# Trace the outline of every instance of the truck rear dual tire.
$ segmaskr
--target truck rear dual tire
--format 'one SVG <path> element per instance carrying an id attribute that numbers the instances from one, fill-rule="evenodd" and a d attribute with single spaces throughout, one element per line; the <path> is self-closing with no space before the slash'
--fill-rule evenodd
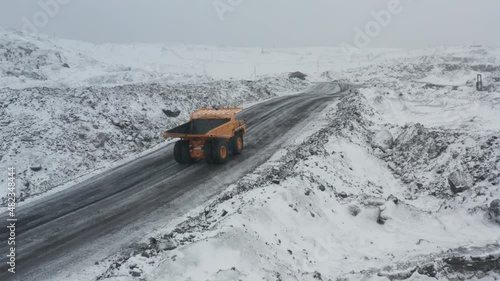
<path id="1" fill-rule="evenodd" d="M 207 164 L 212 164 L 214 163 L 213 150 L 213 141 L 211 140 L 207 140 L 204 146 L 204 158 Z"/>
<path id="2" fill-rule="evenodd" d="M 191 158 L 190 152 L 189 141 L 182 140 L 176 142 L 174 148 L 174 159 L 180 164 L 189 164 L 193 163 L 196 159 Z"/>
<path id="3" fill-rule="evenodd" d="M 224 140 L 210 140 L 212 141 L 207 141 L 204 148 L 205 160 L 208 164 L 223 164 L 227 162 L 228 160 L 229 153 L 228 142 Z"/>
<path id="4" fill-rule="evenodd" d="M 214 159 L 214 163 L 217 164 L 223 164 L 227 162 L 229 153 L 228 145 L 227 141 L 219 140 L 215 142 L 214 141 L 213 151 Z"/>

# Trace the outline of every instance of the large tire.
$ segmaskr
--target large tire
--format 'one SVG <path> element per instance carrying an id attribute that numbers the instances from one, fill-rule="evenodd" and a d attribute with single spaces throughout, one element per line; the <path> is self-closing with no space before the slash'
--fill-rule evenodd
<path id="1" fill-rule="evenodd" d="M 175 143 L 174 150 L 174 158 L 176 162 L 180 164 L 184 164 L 182 156 L 182 141 L 178 141 Z"/>
<path id="2" fill-rule="evenodd" d="M 242 153 L 243 147 L 244 146 L 243 135 L 239 132 L 238 131 L 230 140 L 230 144 L 231 150 L 234 155 L 238 155 Z"/>
<path id="3" fill-rule="evenodd" d="M 213 153 L 213 143 L 211 140 L 207 140 L 205 143 L 204 148 L 204 158 L 207 164 L 213 164 L 214 160 Z"/>
<path id="4" fill-rule="evenodd" d="M 216 140 L 218 141 L 214 141 L 214 145 L 212 146 L 213 150 L 214 162 L 216 164 L 223 164 L 227 162 L 229 154 L 228 143 L 227 141 L 223 140 Z"/>
<path id="5" fill-rule="evenodd" d="M 191 157 L 190 149 L 190 145 L 189 141 L 185 141 L 183 144 L 182 153 L 182 157 L 185 163 L 187 164 L 191 164 L 195 162 L 196 160 Z"/>
<path id="6" fill-rule="evenodd" d="M 189 141 L 182 140 L 176 142 L 174 148 L 174 159 L 180 164 L 190 164 L 194 162 L 196 160 L 191 158 L 189 146 Z"/>

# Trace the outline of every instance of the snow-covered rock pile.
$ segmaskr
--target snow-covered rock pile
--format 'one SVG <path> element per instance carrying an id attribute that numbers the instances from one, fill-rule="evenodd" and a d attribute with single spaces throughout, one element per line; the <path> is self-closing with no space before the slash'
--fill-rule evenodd
<path id="1" fill-rule="evenodd" d="M 500 199 L 496 199 L 492 201 L 489 207 L 489 212 L 491 219 L 495 221 L 500 224 Z"/>
<path id="2" fill-rule="evenodd" d="M 500 142 L 496 134 L 482 135 L 469 134 L 463 131 L 439 129 L 429 129 L 418 123 L 404 126 L 398 129 L 402 131 L 396 140 L 393 148 L 379 154 L 381 158 L 387 161 L 388 165 L 403 182 L 411 186 L 408 196 L 412 196 L 421 192 L 426 192 L 435 196 L 448 196 L 450 189 L 454 193 L 462 192 L 475 186 L 475 192 L 480 193 L 483 188 L 490 185 L 497 185 L 500 181 L 500 173 L 497 167 L 500 156 Z"/>
<path id="3" fill-rule="evenodd" d="M 495 273 L 500 273 L 500 255 L 496 254 L 484 255 L 465 255 L 459 251 L 452 251 L 449 257 L 440 257 L 429 263 L 416 266 L 412 266 L 403 270 L 404 265 L 389 267 L 378 273 L 378 276 L 387 278 L 390 280 L 438 280 L 496 280 Z M 494 245 L 491 245 L 491 250 L 495 249 Z"/>
<path id="4" fill-rule="evenodd" d="M 390 93 L 397 90 L 402 97 L 410 93 L 412 98 L 418 98 L 420 93 L 434 90 L 437 95 L 446 92 L 468 89 L 475 89 L 477 73 L 482 75 L 484 93 L 498 92 L 500 88 L 500 67 L 498 63 L 498 50 L 485 48 L 479 54 L 475 48 L 450 48 L 446 49 L 438 48 L 426 56 L 404 57 L 377 64 L 373 64 L 366 67 L 339 72 L 335 71 L 326 71 L 320 76 L 327 80 L 342 80 L 380 87 L 387 86 L 385 93 Z"/>
<path id="5" fill-rule="evenodd" d="M 44 192 L 67 181 L 108 165 L 112 162 L 138 153 L 164 142 L 160 134 L 167 129 L 185 122 L 193 110 L 202 107 L 212 107 L 238 106 L 244 103 L 257 101 L 273 97 L 284 92 L 296 92 L 304 89 L 310 84 L 300 80 L 290 80 L 284 75 L 253 81 L 219 81 L 210 83 L 169 85 L 161 84 L 138 84 L 110 87 L 91 87 L 64 89 L 37 87 L 20 90 L 0 89 L 1 136 L 4 141 L 1 143 L 0 164 L 16 166 L 20 173 L 18 179 L 21 184 L 18 199 L 23 200 L 27 197 Z M 178 112 L 177 117 L 168 117 L 164 112 Z"/>
<path id="6" fill-rule="evenodd" d="M 384 152 L 392 148 L 394 143 L 394 139 L 391 133 L 387 130 L 381 130 L 374 135 L 372 143 L 375 148 L 378 148 Z"/>
<path id="7" fill-rule="evenodd" d="M 376 112 L 380 113 L 373 121 L 383 124 L 374 133 L 371 143 L 376 155 L 385 160 L 395 176 L 411 188 L 406 195 L 409 198 L 423 192 L 435 196 L 445 197 L 471 189 L 464 197 L 483 193 L 489 186 L 497 186 L 499 182 L 500 144 L 498 138 L 500 131 L 498 119 L 499 92 L 500 84 L 492 79 L 500 70 L 495 62 L 499 57 L 492 49 L 470 49 L 450 49 L 451 50 L 436 49 L 433 55 L 419 58 L 403 58 L 383 64 L 378 64 L 338 74 L 340 76 L 362 83 L 361 93 L 367 97 Z M 475 88 L 475 81 L 477 73 L 482 73 L 487 90 L 479 93 Z"/>
<path id="8" fill-rule="evenodd" d="M 36 87 L 65 88 L 70 88 L 94 86 L 114 86 L 126 84 L 147 83 L 164 83 L 168 82 L 197 83 L 213 81 L 210 77 L 177 73 L 163 74 L 150 69 L 144 69 L 127 66 L 120 63 L 114 64 L 105 63 L 94 58 L 91 53 L 68 47 L 61 46 L 59 41 L 40 35 L 33 35 L 11 30 L 7 30 L 0 27 L 0 88 L 11 88 L 20 89 Z M 122 61 L 129 59 L 124 53 Z"/>
<path id="9" fill-rule="evenodd" d="M 67 59 L 62 53 L 62 51 L 53 46 L 42 48 L 36 44 L 37 39 L 30 40 L 18 33 L 7 32 L 0 30 L 0 75 L 3 79 L 16 78 L 27 80 L 47 80 L 48 78 L 44 72 L 49 69 L 54 71 L 61 70 L 65 67 L 69 67 Z"/>

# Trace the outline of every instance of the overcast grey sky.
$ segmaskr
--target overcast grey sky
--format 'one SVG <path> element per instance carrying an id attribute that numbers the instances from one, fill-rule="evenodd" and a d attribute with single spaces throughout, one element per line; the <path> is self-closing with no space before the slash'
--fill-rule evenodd
<path id="1" fill-rule="evenodd" d="M 302 46 L 336 46 L 342 42 L 354 45 L 357 27 L 362 31 L 374 18 L 370 13 L 388 9 L 389 2 L 396 0 L 207 0 L 0 0 L 0 26 L 19 29 L 26 25 L 36 28 L 38 32 L 65 38 L 96 42 L 162 42 L 265 47 Z M 500 46 L 500 0 L 400 0 L 400 13 L 391 15 L 390 23 L 379 30 L 373 29 L 375 36 L 370 37 L 369 47 L 423 47 L 440 44 L 454 45 L 477 44 Z M 45 11 L 41 3 L 52 3 Z M 53 7 L 54 1 L 60 1 L 57 7 Z"/>

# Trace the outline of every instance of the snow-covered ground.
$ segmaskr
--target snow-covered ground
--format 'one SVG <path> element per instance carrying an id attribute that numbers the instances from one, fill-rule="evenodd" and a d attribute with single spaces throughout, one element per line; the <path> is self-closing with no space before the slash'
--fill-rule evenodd
<path id="1" fill-rule="evenodd" d="M 269 162 L 229 187 L 220 197 L 190 214 L 183 223 L 157 232 L 130 251 L 112 255 L 86 272 L 101 271 L 98 279 L 115 280 L 391 280 L 462 279 L 494 280 L 499 278 L 500 202 L 499 172 L 500 168 L 500 85 L 496 81 L 500 74 L 500 53 L 497 49 L 464 47 L 417 50 L 364 50 L 348 62 L 339 48 L 268 49 L 148 44 L 95 44 L 38 37 L 0 29 L 0 107 L 1 121 L 0 165 L 17 165 L 20 200 L 45 192 L 74 179 L 161 145 L 160 133 L 165 129 L 183 122 L 194 108 L 210 105 L 218 106 L 248 104 L 286 93 L 298 92 L 314 82 L 339 80 L 353 83 L 358 92 L 327 108 L 323 117 L 278 151 Z M 307 81 L 289 79 L 285 73 L 297 70 L 309 74 Z M 482 72 L 486 91 L 475 92 L 475 75 Z M 161 110 L 179 111 L 178 117 L 167 117 Z"/>
<path id="2" fill-rule="evenodd" d="M 138 68 L 147 71 L 153 70 L 165 74 L 181 73 L 194 76 L 207 76 L 217 79 L 253 79 L 257 76 L 264 75 L 270 75 L 298 70 L 311 75 L 334 69 L 339 70 L 366 65 L 398 57 L 423 55 L 433 51 L 429 50 L 383 49 L 374 49 L 362 54 L 355 54 L 348 60 L 342 49 L 337 47 L 295 48 L 248 48 L 225 46 L 211 46 L 160 44 L 104 44 L 100 45 L 64 40 L 56 40 L 57 44 L 72 49 L 91 54 L 96 59 L 111 64 L 122 64 L 134 68 Z"/>
<path id="3" fill-rule="evenodd" d="M 284 146 L 269 162 L 229 187 L 224 194 L 196 214 L 192 214 L 182 223 L 154 234 L 142 244 L 99 263 L 104 272 L 98 279 L 111 280 L 433 280 L 497 280 L 500 276 L 500 227 L 499 223 L 500 175 L 499 84 L 489 82 L 487 92 L 476 92 L 472 82 L 476 70 L 491 53 L 474 58 L 474 52 L 456 52 L 459 57 L 471 58 L 468 63 L 449 54 L 411 60 L 404 59 L 349 71 L 324 73 L 324 77 L 358 82 L 357 92 L 327 109 L 323 118 L 312 123 L 315 127 Z M 452 70 L 447 70 L 449 61 L 459 61 Z M 494 73 L 484 72 L 485 77 L 493 77 Z"/>
<path id="4" fill-rule="evenodd" d="M 112 86 L 139 83 L 200 83 L 220 79 L 254 80 L 260 77 L 300 70 L 316 80 L 320 79 L 319 74 L 325 71 L 349 69 L 379 63 L 389 62 L 396 58 L 411 58 L 432 55 L 436 49 L 372 49 L 358 50 L 348 56 L 343 49 L 336 47 L 282 48 L 248 48 L 225 46 L 208 46 L 169 44 L 145 44 L 141 43 L 119 44 L 96 44 L 84 42 L 51 38 L 41 35 L 30 35 L 0 28 L 0 78 L 0 87 L 19 88 L 38 86 L 66 88 L 93 86 Z"/>

